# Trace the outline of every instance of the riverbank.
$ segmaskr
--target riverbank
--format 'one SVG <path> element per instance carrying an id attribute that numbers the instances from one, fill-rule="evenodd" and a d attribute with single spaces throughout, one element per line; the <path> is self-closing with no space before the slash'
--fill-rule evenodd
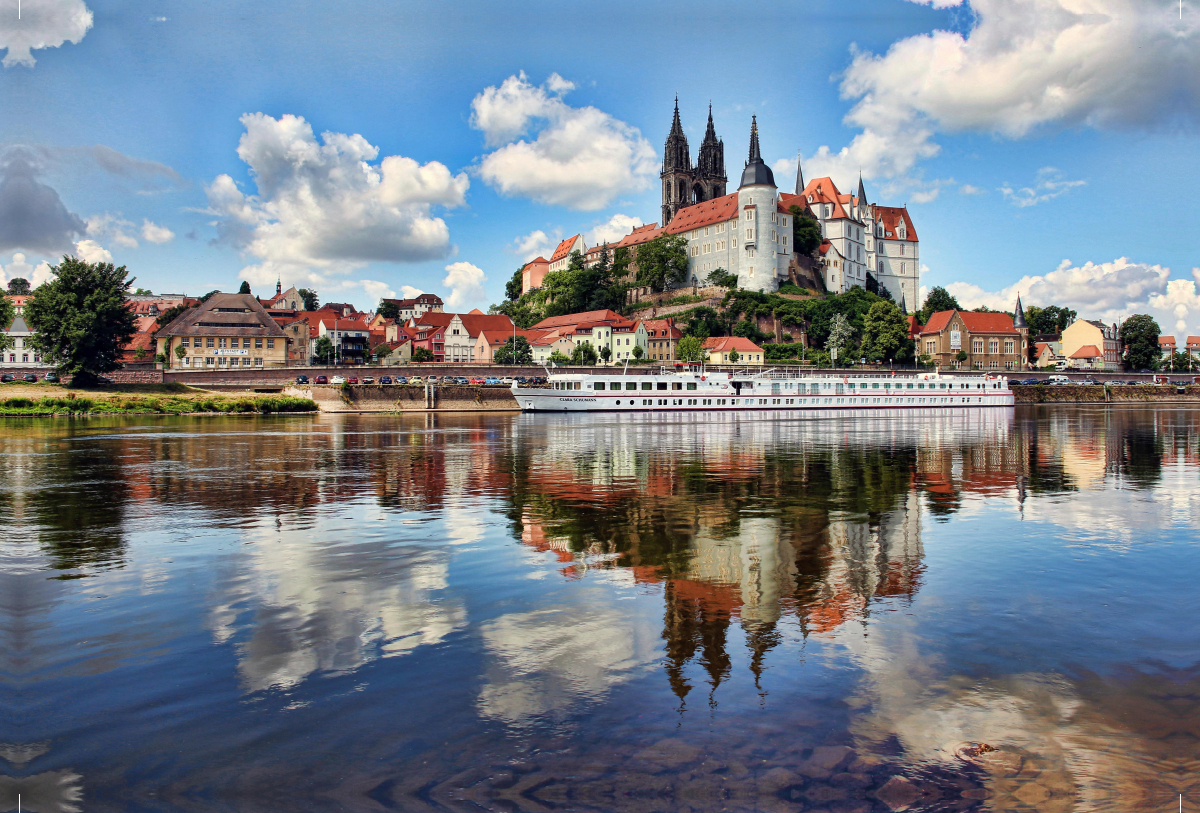
<path id="1" fill-rule="evenodd" d="M 1053 403 L 1135 403 L 1158 402 L 1200 402 L 1200 385 L 1190 385 L 1183 387 L 1160 385 L 1068 385 L 1011 385 L 1016 403 L 1048 404 Z"/>
<path id="2" fill-rule="evenodd" d="M 227 414 L 250 413 L 259 414 L 317 412 L 319 406 L 311 399 L 286 394 L 249 392 L 226 394 L 217 394 L 177 384 L 131 384 L 90 388 L 40 384 L 9 385 L 0 390 L 0 417 L 38 417 L 78 415 L 139 414 Z"/>

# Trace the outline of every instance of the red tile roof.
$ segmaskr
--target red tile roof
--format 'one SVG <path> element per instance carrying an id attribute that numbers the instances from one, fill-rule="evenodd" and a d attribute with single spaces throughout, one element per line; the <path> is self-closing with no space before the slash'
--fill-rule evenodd
<path id="1" fill-rule="evenodd" d="M 544 319 L 532 326 L 536 329 L 545 329 L 571 326 L 572 327 L 585 323 L 604 323 L 624 321 L 623 317 L 611 310 L 605 309 L 572 314 L 568 314 Z"/>
<path id="2" fill-rule="evenodd" d="M 1186 339 L 1186 347 L 1189 349 L 1200 349 L 1200 336 L 1188 336 Z"/>
<path id="3" fill-rule="evenodd" d="M 657 223 L 652 223 L 635 228 L 632 232 L 624 237 L 618 242 L 609 247 L 614 249 L 633 246 L 642 244 L 656 238 L 664 233 L 663 229 L 659 228 Z"/>
<path id="4" fill-rule="evenodd" d="M 1012 318 L 1006 314 L 986 312 L 982 313 L 951 310 L 938 312 L 931 315 L 929 321 L 921 331 L 921 335 L 930 335 L 942 333 L 949 324 L 954 314 L 958 314 L 961 318 L 963 325 L 969 333 L 1008 333 L 1016 335 L 1018 331 L 1013 327 Z"/>
<path id="5" fill-rule="evenodd" d="M 559 244 L 551 258 L 550 262 L 554 262 L 565 257 L 569 254 L 571 247 L 580 236 L 578 233 L 564 240 Z"/>
<path id="6" fill-rule="evenodd" d="M 677 339 L 682 338 L 682 331 L 678 329 L 670 319 L 658 319 L 656 320 L 642 320 L 641 324 L 646 328 L 648 335 L 652 335 L 657 334 L 658 337 Z"/>
<path id="7" fill-rule="evenodd" d="M 756 352 L 762 352 L 762 348 L 749 339 L 742 337 L 710 337 L 704 341 L 703 347 L 707 350 L 718 352 L 726 352 L 730 350 L 737 350 L 739 353 L 747 351 Z"/>
<path id="8" fill-rule="evenodd" d="M 735 219 L 738 215 L 738 196 L 735 192 L 727 195 L 680 209 L 665 229 L 666 233 L 677 234 L 704 226 Z"/>
<path id="9" fill-rule="evenodd" d="M 885 239 L 898 239 L 899 223 L 903 221 L 905 228 L 905 235 L 903 239 L 909 242 L 917 242 L 918 240 L 916 232 L 906 208 L 902 207 L 893 207 L 875 206 L 874 209 L 878 220 L 883 223 L 886 235 Z"/>
<path id="10" fill-rule="evenodd" d="M 1082 359 L 1099 358 L 1104 355 L 1095 345 L 1087 345 L 1081 347 L 1069 357 L 1075 359 Z"/>
<path id="11" fill-rule="evenodd" d="M 805 188 L 800 197 L 804 200 L 800 205 L 810 204 L 809 195 L 812 199 L 811 204 L 823 203 L 831 206 L 831 214 L 827 219 L 841 219 L 850 217 L 841 203 L 841 194 L 830 177 L 813 178 Z M 795 195 L 787 195 L 786 198 L 795 198 Z M 792 205 L 794 201 L 788 201 L 786 205 Z"/>
<path id="12" fill-rule="evenodd" d="M 1176 340 L 1174 336 L 1159 336 L 1158 341 L 1160 348 L 1169 348 L 1173 349 L 1176 348 Z"/>

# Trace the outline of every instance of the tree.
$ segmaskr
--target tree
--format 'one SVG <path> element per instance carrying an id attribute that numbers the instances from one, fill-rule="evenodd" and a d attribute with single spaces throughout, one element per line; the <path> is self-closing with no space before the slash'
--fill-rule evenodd
<path id="1" fill-rule="evenodd" d="M 1158 340 L 1161 330 L 1158 324 L 1151 316 L 1144 314 L 1138 314 L 1128 317 L 1121 326 L 1119 333 L 1125 348 L 1126 364 L 1132 370 L 1153 369 L 1160 356 Z"/>
<path id="2" fill-rule="evenodd" d="M 597 364 L 598 356 L 596 350 L 590 343 L 585 342 L 576 345 L 572 352 L 571 360 L 572 364 L 589 366 Z"/>
<path id="3" fill-rule="evenodd" d="M 321 336 L 316 342 L 314 354 L 319 362 L 326 364 L 332 363 L 336 354 L 336 349 L 331 339 L 327 336 Z"/>
<path id="4" fill-rule="evenodd" d="M 645 351 L 643 349 L 640 345 L 635 345 L 632 350 L 632 354 L 635 360 L 639 360 L 645 355 Z"/>
<path id="5" fill-rule="evenodd" d="M 500 347 L 495 351 L 494 360 L 495 364 L 522 365 L 533 364 L 533 356 L 532 349 L 526 337 L 518 335 L 515 340 L 511 337 Z"/>
<path id="6" fill-rule="evenodd" d="M 732 349 L 727 353 L 727 358 L 730 363 L 735 363 L 740 360 L 740 355 L 736 349 Z"/>
<path id="7" fill-rule="evenodd" d="M 550 355 L 548 360 L 552 363 L 557 364 L 570 364 L 571 359 L 557 350 L 555 350 Z"/>
<path id="8" fill-rule="evenodd" d="M 0 295 L 0 350 L 4 350 L 13 345 L 14 339 L 5 332 L 10 327 L 16 316 L 16 309 L 14 303 L 8 297 Z"/>
<path id="9" fill-rule="evenodd" d="M 748 319 L 743 319 L 736 323 L 731 330 L 731 335 L 739 337 L 744 337 L 756 342 L 764 341 L 765 336 L 758 328 L 756 323 Z"/>
<path id="10" fill-rule="evenodd" d="M 687 336 L 694 336 L 702 340 L 714 336 L 725 335 L 725 326 L 719 313 L 711 307 L 701 306 L 688 311 L 688 320 L 682 328 L 682 332 Z"/>
<path id="11" fill-rule="evenodd" d="M 7 290 L 10 295 L 28 295 L 31 289 L 29 281 L 20 277 L 16 277 L 8 282 Z"/>
<path id="12" fill-rule="evenodd" d="M 155 326 L 156 330 L 160 330 L 168 325 L 176 319 L 181 314 L 191 309 L 192 306 L 182 303 L 161 312 L 157 317 Z"/>
<path id="13" fill-rule="evenodd" d="M 922 308 L 920 309 L 918 321 L 923 325 L 927 324 L 932 313 L 951 310 L 962 310 L 956 298 L 940 286 L 935 286 L 926 296 Z"/>
<path id="14" fill-rule="evenodd" d="M 688 268 L 688 240 L 681 235 L 663 235 L 647 242 L 638 247 L 636 260 L 638 268 L 637 281 L 639 285 L 650 287 L 653 292 L 661 292 L 671 285 L 681 283 L 686 279 Z"/>
<path id="15" fill-rule="evenodd" d="M 1075 310 L 1057 306 L 1042 307 L 1034 306 L 1028 306 L 1024 312 L 1031 336 L 1054 334 L 1059 334 L 1076 319 L 1077 314 Z"/>
<path id="16" fill-rule="evenodd" d="M 795 254 L 812 256 L 820 246 L 822 239 L 820 223 L 810 211 L 797 205 L 788 207 L 793 216 L 793 249 Z"/>
<path id="17" fill-rule="evenodd" d="M 732 289 L 738 287 L 738 279 L 737 275 L 727 271 L 723 268 L 718 268 L 708 274 L 707 280 L 708 284 Z"/>
<path id="18" fill-rule="evenodd" d="M 125 266 L 115 267 L 110 263 L 88 263 L 71 256 L 65 256 L 60 264 L 52 268 L 53 278 L 33 292 L 24 309 L 25 318 L 35 333 L 29 342 L 49 362 L 55 365 L 59 374 L 71 374 L 79 384 L 91 384 L 101 375 L 118 368 L 121 349 L 136 332 L 135 315 L 126 302 L 133 279 L 128 279 Z"/>
<path id="19" fill-rule="evenodd" d="M 506 297 L 509 301 L 515 302 L 521 298 L 523 286 L 523 276 L 524 264 L 514 272 L 512 277 L 506 284 L 505 291 Z"/>
<path id="20" fill-rule="evenodd" d="M 376 356 L 380 361 L 392 353 L 392 348 L 386 343 L 381 343 L 372 350 L 372 354 Z"/>
<path id="21" fill-rule="evenodd" d="M 251 289 L 248 281 L 242 281 L 238 293 L 241 294 L 251 294 Z"/>
<path id="22" fill-rule="evenodd" d="M 612 351 L 610 347 L 606 345 L 602 347 L 599 352 L 600 359 L 606 364 L 609 362 L 612 356 Z"/>
<path id="23" fill-rule="evenodd" d="M 177 359 L 181 361 L 187 356 L 188 350 L 181 345 L 177 345 L 173 351 Z"/>
<path id="24" fill-rule="evenodd" d="M 686 336 L 679 341 L 676 350 L 678 358 L 682 361 L 689 362 L 697 362 L 702 361 L 705 355 L 703 345 L 703 341 L 699 338 L 692 336 Z"/>
<path id="25" fill-rule="evenodd" d="M 832 318 L 825 348 L 830 352 L 831 358 L 836 358 L 837 350 L 846 344 L 853 335 L 853 330 L 845 314 L 839 313 Z"/>
<path id="26" fill-rule="evenodd" d="M 297 290 L 302 299 L 305 311 L 315 311 L 319 309 L 319 301 L 317 292 L 312 289 L 302 288 Z"/>
<path id="27" fill-rule="evenodd" d="M 200 297 L 199 301 L 202 303 L 207 301 L 209 299 L 214 295 L 220 293 L 219 289 L 214 289 Z"/>
<path id="28" fill-rule="evenodd" d="M 427 348 L 419 347 L 412 350 L 411 360 L 416 363 L 421 363 L 432 362 L 435 358 L 433 352 Z"/>
<path id="29" fill-rule="evenodd" d="M 147 295 L 152 296 L 153 294 L 152 290 L 145 288 L 138 287 L 134 292 L 134 295 Z"/>
<path id="30" fill-rule="evenodd" d="M 897 354 L 908 343 L 908 323 L 898 307 L 893 303 L 881 300 L 873 304 L 864 319 L 863 342 L 863 352 L 868 359 L 875 361 L 887 361 L 894 360 Z"/>
<path id="31" fill-rule="evenodd" d="M 399 307 L 394 301 L 390 301 L 386 299 L 381 299 L 377 307 L 377 315 L 389 320 L 398 320 L 400 317 Z"/>

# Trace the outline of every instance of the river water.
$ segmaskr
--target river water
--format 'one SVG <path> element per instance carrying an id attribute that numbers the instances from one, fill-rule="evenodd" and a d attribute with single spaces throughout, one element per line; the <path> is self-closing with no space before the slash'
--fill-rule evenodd
<path id="1" fill-rule="evenodd" d="M 1054 406 L 902 415 L 446 415 L 8 420 L 0 430 L 0 810 L 67 811 L 829 811 L 960 810 L 1113 811 L 1200 810 L 1200 465 L 1200 410 Z"/>

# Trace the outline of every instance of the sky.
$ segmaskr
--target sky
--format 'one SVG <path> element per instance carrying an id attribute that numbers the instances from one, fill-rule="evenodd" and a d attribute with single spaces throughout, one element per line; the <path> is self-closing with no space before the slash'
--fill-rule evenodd
<path id="1" fill-rule="evenodd" d="M 437 292 L 455 312 L 497 303 L 517 267 L 576 232 L 593 244 L 659 219 L 661 158 L 676 96 L 695 159 L 710 106 L 732 180 L 744 165 L 751 116 L 756 114 L 764 154 L 789 192 L 800 159 L 806 179 L 827 175 L 848 192 L 862 174 L 870 202 L 908 206 L 920 240 L 923 288 L 944 285 L 966 306 L 1061 305 L 1105 321 L 1150 312 L 1167 333 L 1200 333 L 1200 256 L 1192 239 L 1200 208 L 1192 188 L 1200 172 L 1200 6 L 1177 0 L 832 0 L 678 4 L 530 2 L 190 3 L 174 0 L 19 0 L 0 2 L 0 266 L 5 276 L 44 280 L 64 253 L 126 265 L 141 288 L 194 295 L 249 282 L 256 293 L 271 294 L 277 280 L 366 308 L 383 296 Z"/>

